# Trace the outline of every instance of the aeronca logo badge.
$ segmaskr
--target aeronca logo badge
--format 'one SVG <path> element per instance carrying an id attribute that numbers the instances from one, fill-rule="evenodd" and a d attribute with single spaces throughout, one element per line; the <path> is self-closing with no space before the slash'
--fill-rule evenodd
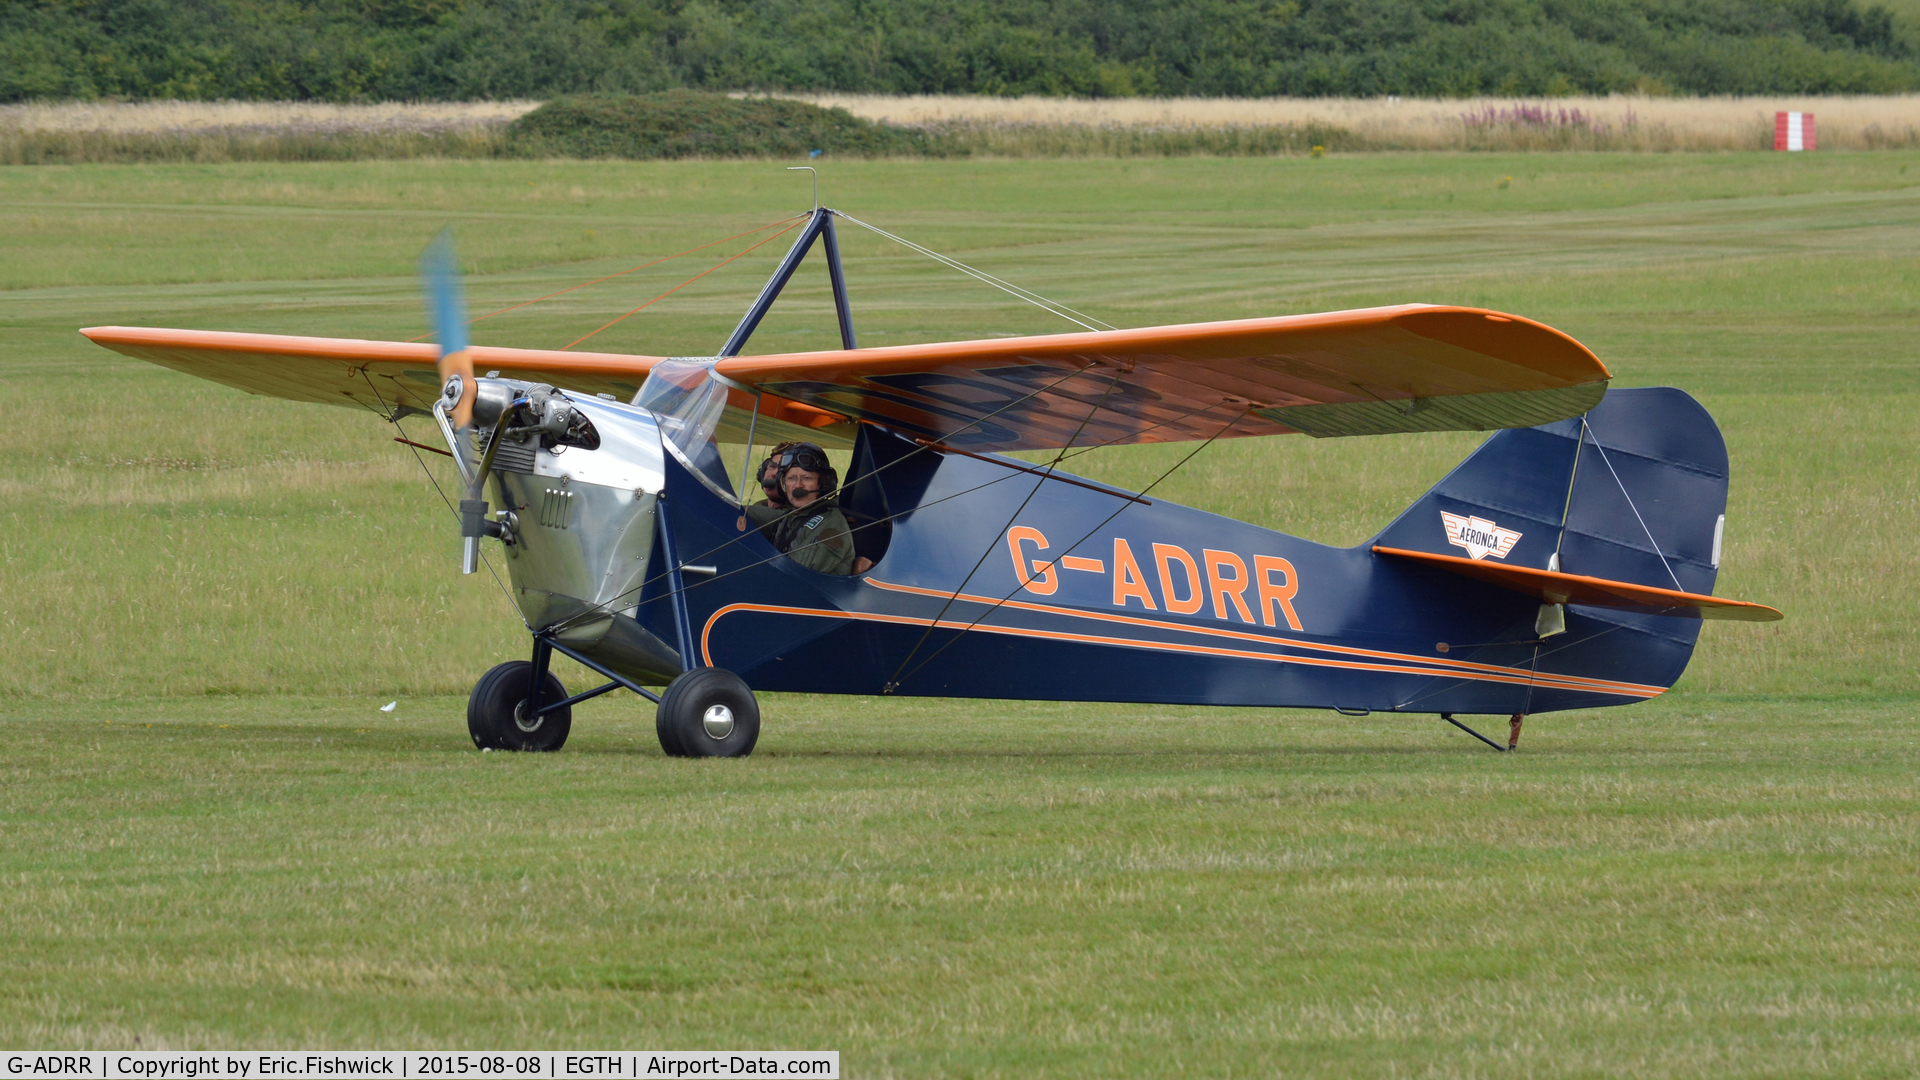
<path id="1" fill-rule="evenodd" d="M 1499 527 L 1492 521 L 1476 517 L 1456 515 L 1442 511 L 1441 518 L 1449 543 L 1465 549 L 1472 560 L 1481 560 L 1490 557 L 1504 559 L 1521 537 L 1521 533 Z"/>

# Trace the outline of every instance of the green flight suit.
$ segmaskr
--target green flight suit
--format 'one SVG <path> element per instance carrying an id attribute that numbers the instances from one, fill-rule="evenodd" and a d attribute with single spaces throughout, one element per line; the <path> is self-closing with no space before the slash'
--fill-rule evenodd
<path id="1" fill-rule="evenodd" d="M 819 501 L 805 509 L 791 510 L 763 505 L 751 505 L 743 508 L 744 515 L 782 551 L 800 565 L 824 574 L 850 575 L 853 571 L 856 554 L 849 524 L 840 510 L 829 502 Z"/>

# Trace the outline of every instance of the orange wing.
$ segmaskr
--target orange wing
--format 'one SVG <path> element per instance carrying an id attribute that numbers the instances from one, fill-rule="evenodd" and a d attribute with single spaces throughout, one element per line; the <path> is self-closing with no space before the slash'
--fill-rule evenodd
<path id="1" fill-rule="evenodd" d="M 724 359 L 715 370 L 762 391 L 762 435 L 846 444 L 850 417 L 975 450 L 1034 449 L 1295 433 L 1326 436 L 1533 426 L 1579 414 L 1601 400 L 1611 375 L 1592 353 L 1568 336 L 1534 321 L 1477 309 L 1412 305 L 1321 314 L 1104 332 Z M 435 345 L 178 330 L 102 327 L 82 331 L 104 347 L 242 389 L 302 401 L 425 409 L 438 395 Z M 630 399 L 658 357 L 473 346 L 474 369 Z M 734 438 L 743 436 L 753 396 L 734 390 L 725 426 Z"/>
<path id="2" fill-rule="evenodd" d="M 366 407 L 389 415 L 400 406 L 426 411 L 441 392 L 436 369 L 439 348 L 433 344 L 109 326 L 81 330 L 90 340 L 114 351 L 254 393 L 297 401 Z M 559 386 L 570 391 L 607 394 L 630 401 L 659 357 L 473 346 L 468 350 L 475 371 Z M 836 444 L 850 443 L 851 430 L 844 418 L 797 403 L 768 398 L 762 405 L 759 435 L 772 439 L 805 438 Z M 742 441 L 753 404 L 752 395 L 733 390 L 728 427 L 737 421 Z"/>
<path id="3" fill-rule="evenodd" d="M 1579 414 L 1600 401 L 1611 375 L 1595 356 L 1571 337 L 1535 321 L 1480 309 L 1409 305 L 1309 315 L 1104 332 L 725 359 L 716 368 L 728 377 L 810 405 L 971 449 L 1000 450 L 1187 440 L 1299 432 L 1328 436 L 1533 426 Z"/>

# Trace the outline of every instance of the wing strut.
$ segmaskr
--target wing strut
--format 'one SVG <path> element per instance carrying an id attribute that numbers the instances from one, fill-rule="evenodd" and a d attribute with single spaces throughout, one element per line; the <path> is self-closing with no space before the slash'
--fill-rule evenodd
<path id="1" fill-rule="evenodd" d="M 816 206 L 802 232 L 717 356 L 722 358 L 737 356 L 817 240 L 822 240 L 825 251 L 843 349 L 852 350 L 857 347 L 841 260 L 833 224 L 834 210 Z"/>

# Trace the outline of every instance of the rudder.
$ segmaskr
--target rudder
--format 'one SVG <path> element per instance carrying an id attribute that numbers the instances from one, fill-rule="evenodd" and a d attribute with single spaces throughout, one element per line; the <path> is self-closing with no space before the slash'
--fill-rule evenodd
<path id="1" fill-rule="evenodd" d="M 1369 543 L 1375 545 L 1701 594 L 1711 594 L 1717 575 L 1728 485 L 1727 454 L 1718 427 L 1703 407 L 1685 392 L 1671 388 L 1614 389 L 1586 415 L 1539 427 L 1498 432 Z M 1691 655 L 1700 627 L 1698 617 L 1575 605 L 1566 607 L 1565 633 L 1549 636 L 1532 649 L 1534 670 L 1664 688 L 1676 681 Z M 1536 689 L 1528 712 L 1602 704 L 1592 694 Z"/>

